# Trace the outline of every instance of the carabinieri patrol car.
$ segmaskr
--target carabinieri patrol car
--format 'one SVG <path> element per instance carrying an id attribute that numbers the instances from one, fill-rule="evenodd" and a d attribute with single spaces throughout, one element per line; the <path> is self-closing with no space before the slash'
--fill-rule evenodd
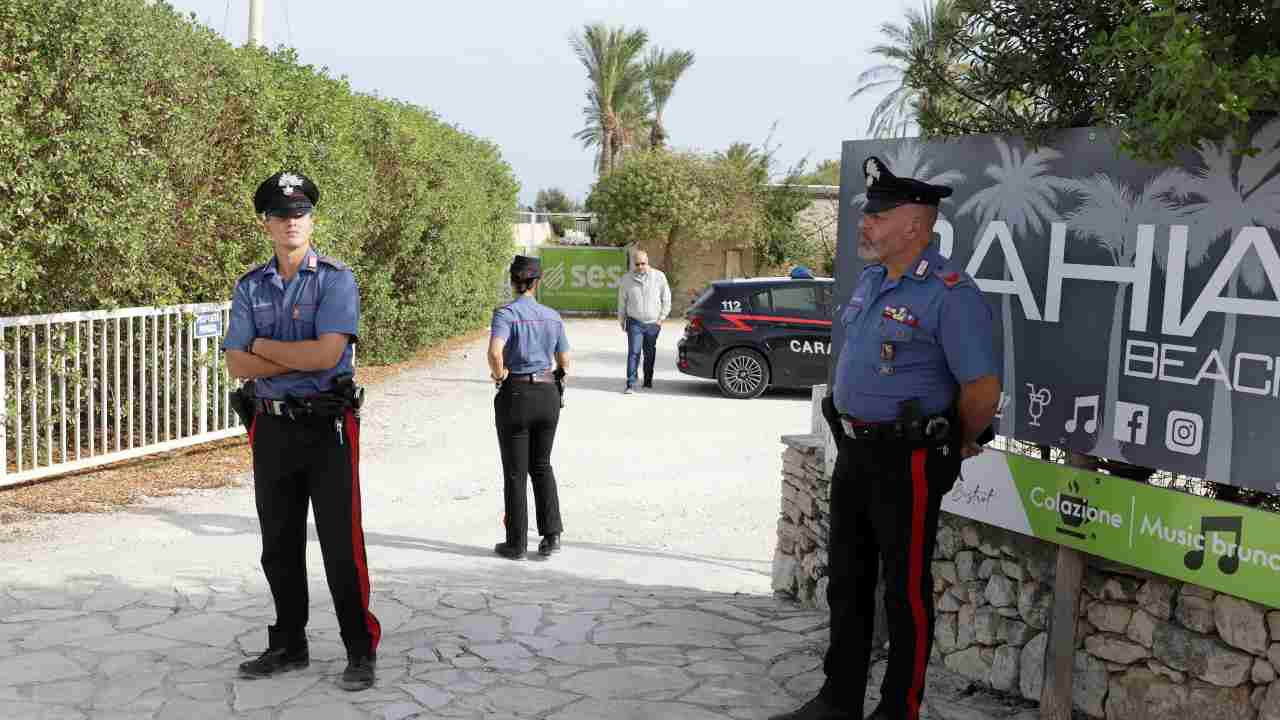
<path id="1" fill-rule="evenodd" d="M 831 347 L 833 279 L 814 277 L 807 269 L 797 268 L 790 277 L 757 278 L 715 281 L 704 290 L 686 313 L 687 323 L 684 336 L 679 342 L 677 368 L 684 374 L 716 380 L 724 395 L 740 399 L 757 398 L 768 386 L 807 387 L 826 382 Z"/>

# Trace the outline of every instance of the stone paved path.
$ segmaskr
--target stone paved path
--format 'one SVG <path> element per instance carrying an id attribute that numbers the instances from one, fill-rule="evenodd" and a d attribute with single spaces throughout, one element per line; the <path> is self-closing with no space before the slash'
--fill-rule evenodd
<path id="1" fill-rule="evenodd" d="M 827 619 L 768 594 L 783 434 L 805 431 L 810 411 L 804 393 L 773 393 L 747 403 L 722 399 L 711 383 L 684 378 L 671 369 L 678 326 L 661 335 L 657 389 L 635 396 L 621 396 L 619 340 L 615 323 L 571 322 L 577 369 L 554 458 L 566 521 L 565 550 L 547 563 L 514 563 L 492 556 L 501 505 L 492 417 L 492 388 L 483 378 L 483 342 L 431 367 L 411 371 L 371 392 L 362 470 L 374 609 L 384 626 L 377 686 L 368 692 L 346 694 L 333 684 L 346 663 L 313 534 L 309 547 L 312 667 L 280 678 L 245 682 L 234 677 L 236 665 L 263 649 L 274 612 L 257 560 L 260 548 L 250 486 L 164 498 L 115 514 L 50 518 L 37 524 L 23 540 L 0 544 L 0 719 L 79 720 L 342 720 L 348 718 L 537 718 L 543 720 L 719 720 L 764 718 L 802 703 L 819 687 Z M 934 669 L 929 691 L 931 719 L 962 720 L 1034 716 L 981 695 L 966 695 L 966 682 Z"/>
<path id="2" fill-rule="evenodd" d="M 395 572 L 379 578 L 372 604 L 384 627 L 377 686 L 368 692 L 346 693 L 334 685 L 346 661 L 324 585 L 312 584 L 311 668 L 268 680 L 238 680 L 234 668 L 261 648 L 273 613 L 266 589 L 252 579 L 214 578 L 161 592 L 137 589 L 115 577 L 79 578 L 61 592 L 39 587 L 8 587 L 0 596 L 0 717 L 48 720 L 200 720 L 235 717 L 257 720 L 344 720 L 348 718 L 544 718 L 548 720 L 755 720 L 792 707 L 806 699 L 822 684 L 821 653 L 826 643 L 826 617 L 772 597 L 586 581 L 568 574 L 504 568 L 490 573 Z M 953 720 L 999 717 L 1033 718 L 983 696 L 964 697 L 965 681 L 934 669 L 928 717 Z"/>

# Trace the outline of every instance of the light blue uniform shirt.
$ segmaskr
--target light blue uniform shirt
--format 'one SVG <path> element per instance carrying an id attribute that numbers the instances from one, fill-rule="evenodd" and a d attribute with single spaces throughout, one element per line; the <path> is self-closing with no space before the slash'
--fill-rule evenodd
<path id="1" fill-rule="evenodd" d="M 294 277 L 286 285 L 278 271 L 276 258 L 251 270 L 239 279 L 233 295 L 229 326 L 222 345 L 223 349 L 248 351 L 255 338 L 289 341 L 313 340 L 323 333 L 342 333 L 352 337 L 334 368 L 316 371 L 293 371 L 273 377 L 256 379 L 255 396 L 271 399 L 283 399 L 288 395 L 305 397 L 332 390 L 335 376 L 353 372 L 353 344 L 357 336 L 359 316 L 359 294 L 351 268 L 337 261 L 320 255 L 309 249 Z"/>
<path id="2" fill-rule="evenodd" d="M 834 403 L 839 412 L 869 422 L 892 421 L 900 416 L 900 401 L 918 397 L 925 415 L 944 413 L 954 404 L 959 386 L 998 372 L 991 308 L 970 276 L 947 266 L 948 261 L 931 245 L 900 279 L 888 280 L 886 266 L 875 264 L 866 266 L 841 317 L 846 333 L 835 374 Z"/>
<path id="3" fill-rule="evenodd" d="M 503 350 L 505 366 L 511 374 L 523 374 L 547 371 L 554 368 L 553 352 L 568 352 L 569 347 L 562 319 L 558 312 L 539 303 L 531 297 L 521 296 L 513 302 L 494 311 L 491 326 L 491 337 L 507 340 Z"/>

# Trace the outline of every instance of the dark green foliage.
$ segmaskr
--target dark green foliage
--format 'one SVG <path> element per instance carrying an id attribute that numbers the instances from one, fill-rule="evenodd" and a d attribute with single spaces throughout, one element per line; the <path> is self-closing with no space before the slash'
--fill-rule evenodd
<path id="1" fill-rule="evenodd" d="M 270 256 L 271 247 L 253 214 L 250 196 L 259 181 L 280 168 L 299 168 L 321 187 L 315 245 L 355 267 L 362 294 L 362 361 L 401 358 L 426 343 L 475 327 L 486 320 L 511 250 L 510 214 L 516 207 L 517 184 L 495 146 L 450 126 L 425 109 L 354 93 L 345 81 L 298 62 L 292 52 L 237 48 L 161 4 L 150 8 L 140 0 L 9 0 L 0 5 L 0 315 L 226 300 L 238 275 Z"/>

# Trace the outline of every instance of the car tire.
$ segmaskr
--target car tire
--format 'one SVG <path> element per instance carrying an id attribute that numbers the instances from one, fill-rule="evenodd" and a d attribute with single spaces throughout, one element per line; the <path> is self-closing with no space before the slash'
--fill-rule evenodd
<path id="1" fill-rule="evenodd" d="M 723 394 L 728 397 L 736 399 L 750 399 L 759 396 L 769 386 L 770 374 L 769 366 L 761 354 L 753 350 L 745 348 L 734 348 L 723 355 L 717 365 L 716 380 Z"/>

